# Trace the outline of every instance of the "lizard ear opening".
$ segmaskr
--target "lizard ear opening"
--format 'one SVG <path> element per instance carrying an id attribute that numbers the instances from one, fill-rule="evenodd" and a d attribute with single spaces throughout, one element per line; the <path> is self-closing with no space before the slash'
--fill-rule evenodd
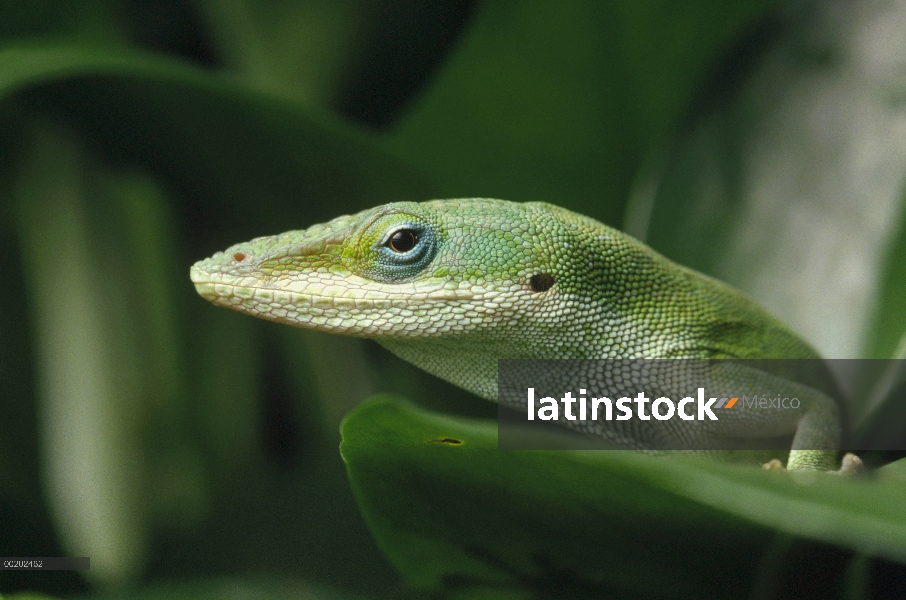
<path id="1" fill-rule="evenodd" d="M 530 279 L 530 287 L 533 292 L 544 292 L 551 288 L 554 284 L 554 279 L 552 275 L 544 273 L 533 275 Z"/>

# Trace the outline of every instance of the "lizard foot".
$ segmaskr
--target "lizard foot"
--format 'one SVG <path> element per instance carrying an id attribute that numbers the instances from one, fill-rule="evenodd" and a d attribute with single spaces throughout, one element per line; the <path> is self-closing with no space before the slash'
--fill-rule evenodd
<path id="1" fill-rule="evenodd" d="M 786 470 L 782 463 L 779 459 L 774 458 L 761 466 L 765 470 Z"/>
<path id="2" fill-rule="evenodd" d="M 849 476 L 861 473 L 865 471 L 864 463 L 859 457 L 852 453 L 846 453 L 843 457 L 841 467 L 839 470 L 834 472 L 836 474 Z"/>
<path id="3" fill-rule="evenodd" d="M 855 475 L 865 471 L 864 463 L 859 457 L 852 453 L 846 453 L 843 457 L 840 469 L 836 471 L 831 472 L 839 475 L 850 476 Z M 786 470 L 783 464 L 780 460 L 775 458 L 763 464 L 762 468 L 769 471 L 782 470 Z"/>

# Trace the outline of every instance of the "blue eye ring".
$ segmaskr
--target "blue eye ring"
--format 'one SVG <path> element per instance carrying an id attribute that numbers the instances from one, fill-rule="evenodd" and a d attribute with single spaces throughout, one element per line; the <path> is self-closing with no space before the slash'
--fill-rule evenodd
<path id="1" fill-rule="evenodd" d="M 408 265 L 421 262 L 434 246 L 435 238 L 432 228 L 420 223 L 407 221 L 398 223 L 383 235 L 376 248 L 381 260 L 398 265 Z"/>
<path id="2" fill-rule="evenodd" d="M 358 266 L 358 272 L 369 278 L 389 283 L 402 283 L 411 280 L 421 274 L 433 260 L 437 253 L 439 244 L 438 236 L 433 226 L 416 218 L 397 220 L 386 228 L 371 246 L 372 259 Z"/>

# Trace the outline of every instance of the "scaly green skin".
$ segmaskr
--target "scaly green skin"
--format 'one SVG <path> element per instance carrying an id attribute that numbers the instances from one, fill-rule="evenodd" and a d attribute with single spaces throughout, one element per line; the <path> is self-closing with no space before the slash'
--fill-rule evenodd
<path id="1" fill-rule="evenodd" d="M 219 305 L 266 319 L 295 326 L 374 339 L 398 355 L 429 372 L 488 399 L 496 400 L 498 358 L 816 358 L 815 352 L 777 320 L 731 287 L 671 262 L 638 241 L 592 219 L 549 204 L 480 199 L 461 199 L 384 205 L 309 228 L 236 245 L 193 266 L 190 274 L 200 295 Z M 832 469 L 835 452 L 805 449 L 835 447 L 840 436 L 836 407 L 830 399 L 820 394 L 803 400 L 801 409 L 766 413 L 740 421 L 720 419 L 729 434 L 766 437 L 796 431 L 788 467 L 792 469 Z M 387 243 L 391 235 L 401 229 L 417 233 L 418 244 L 407 252 L 395 252 Z M 553 277 L 553 286 L 546 290 L 531 280 L 540 273 Z"/>

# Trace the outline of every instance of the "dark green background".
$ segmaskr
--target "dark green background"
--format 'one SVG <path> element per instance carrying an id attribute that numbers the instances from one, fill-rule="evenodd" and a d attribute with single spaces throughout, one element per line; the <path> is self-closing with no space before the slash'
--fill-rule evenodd
<path id="1" fill-rule="evenodd" d="M 768 83 L 786 91 L 847 75 L 845 48 L 833 44 L 840 3 L 747 1 L 479 2 L 224 0 L 41 1 L 0 3 L 0 556 L 91 555 L 92 572 L 0 572 L 0 594 L 31 590 L 67 597 L 193 598 L 548 597 L 895 597 L 906 581 L 906 479 L 901 461 L 859 481 L 765 475 L 753 466 L 648 459 L 624 454 L 499 453 L 489 423 L 440 416 L 494 418 L 496 407 L 416 370 L 370 342 L 294 330 L 214 308 L 196 295 L 187 277 L 191 263 L 238 241 L 297 228 L 389 201 L 474 196 L 549 201 L 627 229 L 675 259 L 748 289 L 749 269 L 726 272 L 720 261 L 736 244 L 729 225 L 746 228 L 746 152 L 781 103 L 757 103 L 766 71 L 779 54 L 793 65 Z M 906 328 L 902 235 L 897 218 L 879 257 L 870 302 L 824 320 L 859 323 L 858 356 L 892 357 Z M 870 402 L 874 380 L 854 379 L 857 435 L 902 435 L 904 387 L 895 373 L 893 389 Z M 715 163 L 723 185 L 716 198 L 698 193 Z M 340 421 L 358 404 L 377 393 L 384 396 L 356 410 L 344 425 L 343 459 L 338 451 Z M 899 110 L 902 88 L 877 90 L 882 104 Z M 802 289 L 804 308 L 832 289 Z M 834 235 L 861 235 L 857 224 L 844 220 Z M 822 334 L 793 321 L 812 340 Z M 870 456 L 878 466 L 899 457 Z"/>

